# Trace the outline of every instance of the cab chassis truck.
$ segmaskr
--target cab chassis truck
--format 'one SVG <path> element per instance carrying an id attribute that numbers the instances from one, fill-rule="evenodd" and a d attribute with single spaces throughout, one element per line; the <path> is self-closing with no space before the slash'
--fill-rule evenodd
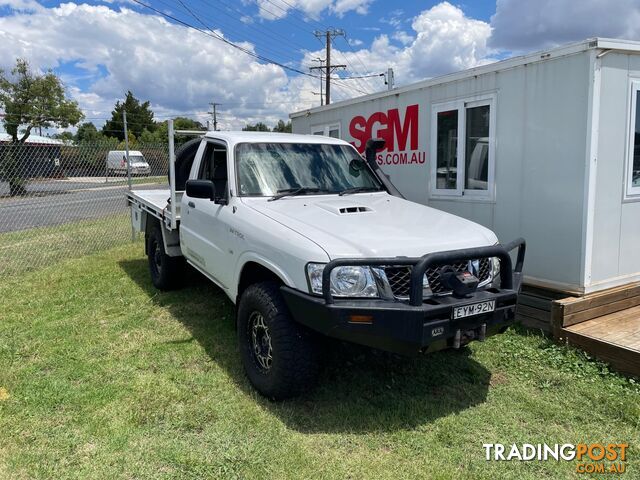
<path id="1" fill-rule="evenodd" d="M 405 199 L 375 162 L 376 151 L 384 146 L 384 140 L 369 139 L 364 159 L 347 141 L 321 136 L 244 132 L 201 132 L 175 131 L 169 122 L 169 189 L 128 191 L 133 229 L 144 234 L 151 280 L 156 287 L 164 291 L 180 285 L 187 263 L 221 288 L 235 306 L 238 343 L 244 369 L 252 385 L 267 398 L 282 399 L 298 395 L 313 385 L 320 366 L 317 337 L 322 335 L 404 355 L 415 355 L 461 346 L 503 331 L 514 322 L 525 254 L 525 242 L 522 238 L 501 245 L 493 232 L 472 222 Z M 197 135 L 175 151 L 174 134 Z"/>

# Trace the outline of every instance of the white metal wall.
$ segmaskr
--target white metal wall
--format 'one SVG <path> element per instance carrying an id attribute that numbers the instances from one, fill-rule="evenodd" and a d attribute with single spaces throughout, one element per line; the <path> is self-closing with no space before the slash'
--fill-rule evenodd
<path id="1" fill-rule="evenodd" d="M 528 243 L 526 272 L 529 282 L 570 290 L 580 290 L 584 285 L 584 265 L 582 253 L 587 118 L 589 100 L 589 51 L 569 55 L 427 87 L 344 106 L 330 106 L 306 115 L 292 117 L 294 133 L 310 133 L 313 125 L 340 123 L 341 137 L 349 141 L 355 140 L 349 133 L 349 122 L 357 115 L 368 117 L 373 113 L 399 107 L 402 113 L 407 105 L 419 104 L 419 151 L 426 152 L 427 159 L 425 164 L 382 166 L 396 185 L 409 199 L 471 219 L 494 230 L 503 242 L 519 236 L 525 237 Z M 461 198 L 442 200 L 430 199 L 429 180 L 430 117 L 432 104 L 489 93 L 496 94 L 496 186 L 495 201 L 480 201 Z"/>
<path id="2" fill-rule="evenodd" d="M 601 58 L 601 77 L 599 131 L 593 240 L 593 252 L 591 264 L 591 288 L 595 289 L 640 279 L 640 199 L 624 201 L 625 185 L 625 173 L 628 137 L 628 115 L 631 102 L 631 80 L 640 80 L 640 55 L 609 52 Z"/>

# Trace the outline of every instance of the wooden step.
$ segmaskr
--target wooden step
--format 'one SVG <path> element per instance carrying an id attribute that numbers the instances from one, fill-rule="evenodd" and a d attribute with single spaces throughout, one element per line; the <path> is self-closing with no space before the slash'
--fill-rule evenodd
<path id="1" fill-rule="evenodd" d="M 551 316 L 552 329 L 556 335 L 560 329 L 581 323 L 589 320 L 621 311 L 640 305 L 640 283 L 634 283 L 598 292 L 580 297 L 570 297 L 552 301 Z"/>
<path id="2" fill-rule="evenodd" d="M 581 348 L 593 356 L 609 363 L 616 369 L 625 373 L 640 377 L 640 305 L 588 320 L 562 328 L 559 335 L 559 340 Z"/>

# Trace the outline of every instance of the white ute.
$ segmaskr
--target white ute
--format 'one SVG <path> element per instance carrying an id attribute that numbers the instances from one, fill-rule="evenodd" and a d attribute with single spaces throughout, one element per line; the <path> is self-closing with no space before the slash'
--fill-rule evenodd
<path id="1" fill-rule="evenodd" d="M 316 335 L 323 335 L 407 355 L 457 347 L 505 330 L 514 320 L 525 250 L 522 238 L 503 246 L 492 231 L 472 222 L 404 199 L 375 163 L 375 151 L 383 146 L 382 140 L 370 139 L 364 160 L 350 143 L 330 137 L 250 132 L 209 132 L 186 143 L 173 155 L 173 130 L 170 124 L 170 188 L 166 190 L 138 190 L 127 193 L 134 227 L 144 234 L 152 282 L 161 290 L 179 286 L 185 261 L 221 288 L 236 306 L 239 347 L 247 376 L 258 391 L 269 398 L 280 399 L 296 395 L 312 384 L 318 370 Z M 514 266 L 509 251 L 518 250 Z"/>

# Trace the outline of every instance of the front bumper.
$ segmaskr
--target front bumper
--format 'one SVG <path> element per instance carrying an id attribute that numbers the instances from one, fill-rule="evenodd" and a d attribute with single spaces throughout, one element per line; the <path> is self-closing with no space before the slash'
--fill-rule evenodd
<path id="1" fill-rule="evenodd" d="M 351 259 L 334 260 L 325 266 L 322 298 L 284 286 L 281 291 L 295 320 L 324 335 L 384 350 L 407 355 L 459 346 L 475 339 L 482 339 L 503 330 L 514 322 L 517 299 L 520 287 L 525 250 L 525 240 L 519 239 L 510 244 L 429 254 L 419 258 Z M 373 299 L 351 299 L 333 298 L 330 293 L 329 276 L 332 269 L 344 265 L 396 265 L 400 263 L 412 266 L 411 294 L 408 301 Z M 485 257 L 498 257 L 501 264 L 501 288 L 483 288 L 464 298 L 457 298 L 451 295 L 422 298 L 422 279 L 426 269 L 435 265 L 446 265 L 450 262 Z M 495 311 L 457 319 L 453 319 L 453 308 L 485 301 L 495 301 Z M 518 249 L 516 265 L 513 269 L 509 251 Z"/>

